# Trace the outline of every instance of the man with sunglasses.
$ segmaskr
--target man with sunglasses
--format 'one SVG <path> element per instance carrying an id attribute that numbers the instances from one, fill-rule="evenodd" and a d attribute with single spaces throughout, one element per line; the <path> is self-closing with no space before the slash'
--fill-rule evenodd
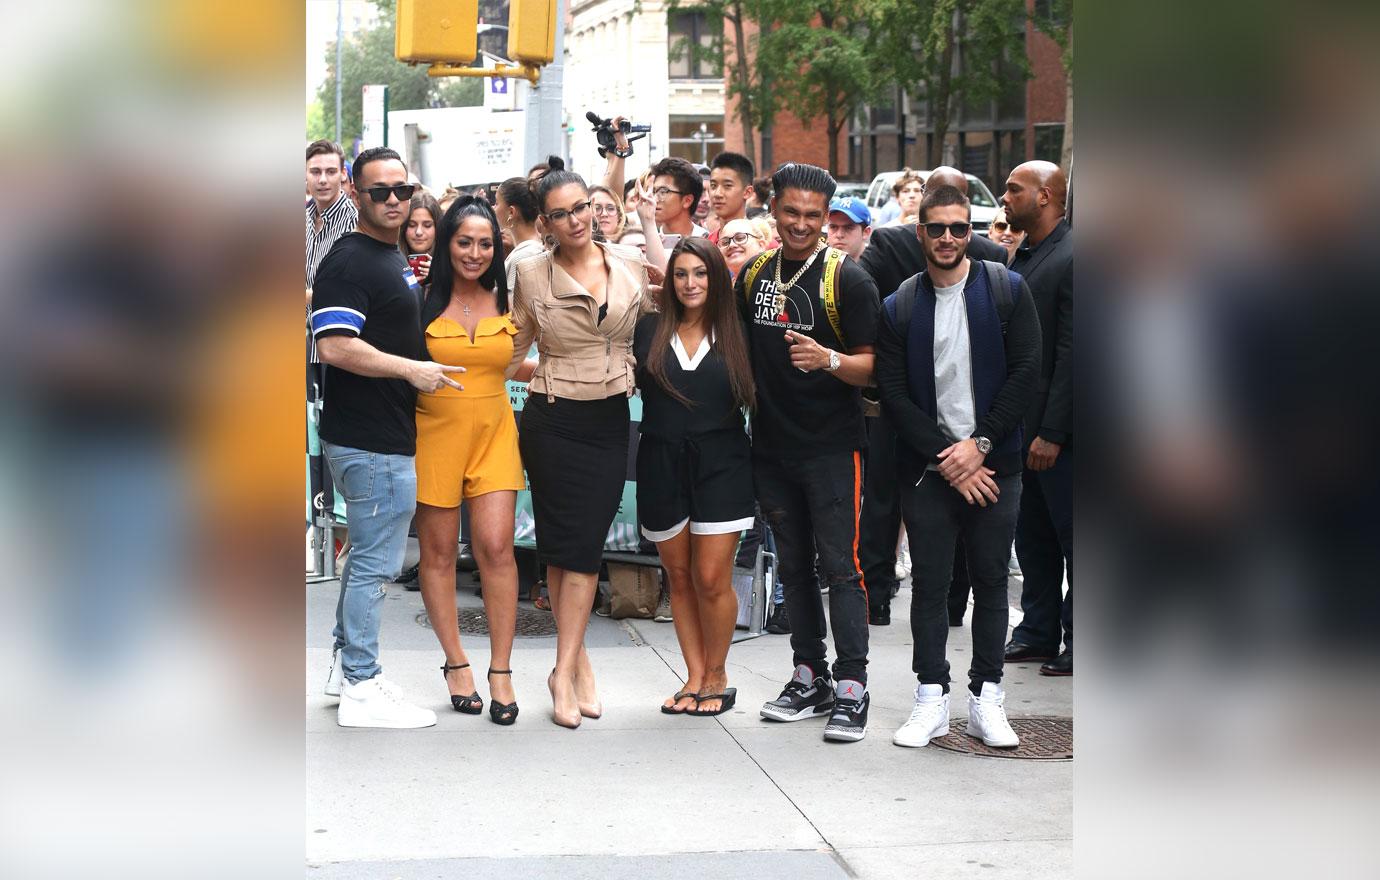
<path id="1" fill-rule="evenodd" d="M 378 659 L 378 633 L 385 584 L 395 580 L 401 572 L 409 524 L 415 508 L 416 392 L 462 386 L 448 374 L 465 370 L 426 361 L 421 331 L 418 282 L 396 244 L 416 187 L 408 182 L 406 168 L 396 151 L 380 147 L 361 152 L 354 165 L 358 219 L 356 230 L 340 238 L 317 270 L 311 325 L 321 362 L 326 364 L 324 403 L 319 432 L 336 490 L 345 498 L 352 547 L 341 574 L 331 668 L 324 692 L 339 697 L 338 724 L 351 727 L 419 728 L 436 724 L 435 712 L 408 703 L 397 687 L 383 678 Z"/>
<path id="2" fill-rule="evenodd" d="M 890 601 L 900 585 L 896 576 L 896 551 L 902 510 L 894 476 L 896 434 L 885 412 L 869 421 L 868 448 L 869 463 L 859 553 L 869 591 L 869 621 L 874 625 L 890 624 Z M 874 227 L 859 263 L 873 277 L 882 298 L 897 290 L 904 281 L 926 269 L 922 230 L 915 224 Z M 955 551 L 954 577 L 950 593 L 950 625 L 961 625 L 968 601 L 969 584 L 961 539 Z M 966 196 L 969 184 L 963 173 L 949 166 L 940 166 L 929 172 L 922 187 L 922 196 L 932 188 L 950 185 Z M 966 253 L 973 258 L 1008 263 L 1006 249 L 982 236 L 969 236 Z"/>
<path id="3" fill-rule="evenodd" d="M 1005 717 L 1002 687 L 1003 649 L 1008 624 L 1007 565 L 1019 507 L 1022 463 L 1021 421 L 1034 395 L 1040 367 L 1040 326 L 1033 299 L 1024 281 L 999 262 L 986 262 L 966 256 L 972 234 L 968 198 L 954 186 L 932 186 L 921 203 L 918 222 L 927 267 L 884 301 L 878 336 L 877 375 L 883 405 L 898 433 L 897 466 L 905 523 L 913 541 L 912 667 L 918 679 L 911 718 L 892 737 L 897 746 L 920 747 L 949 732 L 949 685 L 947 600 L 957 542 L 964 541 L 974 597 L 967 733 L 992 747 L 1017 747 L 1019 740 Z"/>

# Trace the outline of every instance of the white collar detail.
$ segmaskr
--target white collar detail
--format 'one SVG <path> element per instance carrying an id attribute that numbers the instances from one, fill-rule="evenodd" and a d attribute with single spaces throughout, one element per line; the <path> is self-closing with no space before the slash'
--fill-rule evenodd
<path id="1" fill-rule="evenodd" d="M 681 340 L 678 331 L 672 334 L 671 346 L 682 369 L 687 372 L 694 372 L 710 351 L 713 334 L 712 328 L 710 333 L 702 339 L 693 357 L 689 356 Z"/>

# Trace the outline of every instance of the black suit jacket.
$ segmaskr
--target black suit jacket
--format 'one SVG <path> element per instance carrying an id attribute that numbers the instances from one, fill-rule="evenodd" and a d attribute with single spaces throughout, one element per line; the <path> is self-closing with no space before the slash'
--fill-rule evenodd
<path id="1" fill-rule="evenodd" d="M 898 289 L 901 283 L 925 269 L 925 260 L 921 245 L 917 238 L 916 224 L 875 228 L 860 260 L 862 267 L 873 277 L 882 300 Z M 1005 248 L 985 236 L 974 232 L 969 239 L 967 254 L 975 259 L 996 261 L 1004 264 L 1008 261 Z"/>
<path id="2" fill-rule="evenodd" d="M 1073 328 L 1072 312 L 1073 292 L 1073 240 L 1067 221 L 1061 220 L 1052 232 L 1037 246 L 1032 249 L 1026 242 L 1017 250 L 1009 268 L 1022 276 L 1032 292 L 1038 313 L 1043 337 L 1041 376 L 1037 394 L 1024 422 L 1027 442 L 1038 436 L 1050 442 L 1066 445 L 1071 444 L 1073 423 L 1073 372 L 1071 355 Z"/>

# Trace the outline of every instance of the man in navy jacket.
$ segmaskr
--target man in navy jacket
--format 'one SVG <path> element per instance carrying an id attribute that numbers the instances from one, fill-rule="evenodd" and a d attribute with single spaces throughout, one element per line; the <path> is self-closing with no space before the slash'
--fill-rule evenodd
<path id="1" fill-rule="evenodd" d="M 971 231 L 969 201 L 956 187 L 940 186 L 927 191 L 919 213 L 926 268 L 885 301 L 878 334 L 876 371 L 883 407 L 898 433 L 897 469 L 907 530 L 918 538 L 912 546 L 912 598 L 913 670 L 919 678 L 911 718 L 892 738 L 900 746 L 922 746 L 948 732 L 949 667 L 945 654 L 948 633 L 947 598 L 957 540 L 965 543 L 974 599 L 968 733 L 995 747 L 1015 747 L 1019 742 L 1005 716 L 1002 686 L 1003 645 L 1008 624 L 1007 565 L 1020 502 L 1023 446 L 1020 424 L 1033 399 L 1040 370 L 1040 323 L 1025 281 L 1002 265 L 969 259 L 966 253 Z"/>

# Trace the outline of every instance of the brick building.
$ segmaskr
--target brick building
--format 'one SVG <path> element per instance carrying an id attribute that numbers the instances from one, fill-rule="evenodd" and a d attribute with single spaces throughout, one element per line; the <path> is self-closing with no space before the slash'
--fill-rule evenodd
<path id="1" fill-rule="evenodd" d="M 1029 81 L 1011 73 L 1012 90 L 993 101 L 961 102 L 953 111 L 943 150 L 943 162 L 980 177 L 997 192 L 1013 166 L 1034 158 L 1060 161 L 1066 104 L 1066 78 L 1057 44 L 1026 22 L 1024 40 L 1033 75 Z M 839 179 L 869 181 L 876 173 L 906 167 L 929 168 L 928 151 L 934 136 L 925 101 L 897 88 L 874 104 L 863 106 L 839 137 Z M 810 125 L 788 111 L 782 111 L 769 131 L 754 133 L 759 167 L 765 170 L 786 161 L 800 161 L 828 167 L 828 140 L 824 119 L 813 120 Z M 736 98 L 726 99 L 724 130 L 727 149 L 742 150 L 745 139 L 735 111 Z M 724 40 L 732 46 L 733 34 L 731 24 L 725 22 Z M 1027 0 L 1027 7 L 1033 10 L 1038 0 Z M 749 35 L 756 31 L 749 23 L 744 30 Z"/>

